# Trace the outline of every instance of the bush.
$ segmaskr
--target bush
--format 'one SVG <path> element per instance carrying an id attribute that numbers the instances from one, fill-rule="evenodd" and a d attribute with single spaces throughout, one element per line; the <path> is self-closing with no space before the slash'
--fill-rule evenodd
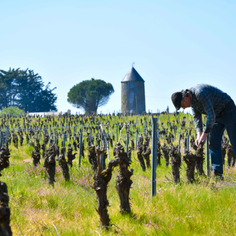
<path id="1" fill-rule="evenodd" d="M 24 111 L 20 109 L 16 106 L 11 106 L 7 108 L 3 108 L 1 112 L 0 111 L 0 116 L 3 117 L 6 115 L 16 116 L 18 117 L 24 115 L 25 113 Z"/>

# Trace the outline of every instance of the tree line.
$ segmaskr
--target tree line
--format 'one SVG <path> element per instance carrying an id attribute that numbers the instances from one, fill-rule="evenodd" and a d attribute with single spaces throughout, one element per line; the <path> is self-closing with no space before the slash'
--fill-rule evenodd
<path id="1" fill-rule="evenodd" d="M 13 69 L 10 68 L 8 71 L 0 70 L 0 109 L 6 108 L 12 106 L 16 106 L 20 109 L 26 112 L 39 112 L 44 111 L 46 112 L 51 110 L 56 112 L 57 110 L 55 103 L 57 99 L 57 95 L 52 92 L 57 88 L 50 89 L 50 81 L 44 88 L 44 84 L 41 77 L 37 74 L 35 74 L 33 70 L 25 69 L 27 70 Z"/>
<path id="2" fill-rule="evenodd" d="M 9 107 L 17 107 L 22 110 L 26 112 L 40 112 L 57 111 L 57 108 L 55 104 L 57 100 L 57 97 L 54 91 L 56 88 L 55 86 L 52 90 L 50 87 L 50 81 L 45 87 L 41 77 L 32 70 L 26 69 L 27 70 L 15 69 L 11 69 L 11 67 L 8 71 L 0 70 L 0 109 L 2 110 Z M 108 102 L 110 95 L 115 92 L 112 84 L 111 84 L 99 79 L 96 80 L 92 78 L 91 80 L 85 80 L 79 83 L 72 87 L 68 93 L 67 101 L 75 107 L 78 108 L 82 108 L 85 112 L 85 114 L 97 113 L 97 108 L 104 105 Z"/>

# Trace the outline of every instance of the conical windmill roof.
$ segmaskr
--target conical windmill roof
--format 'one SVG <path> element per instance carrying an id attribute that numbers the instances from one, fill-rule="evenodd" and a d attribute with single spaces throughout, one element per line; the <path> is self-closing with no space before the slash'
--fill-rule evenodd
<path id="1" fill-rule="evenodd" d="M 124 78 L 121 82 L 121 83 L 124 82 L 129 82 L 133 81 L 138 82 L 145 82 L 141 76 L 139 74 L 134 68 L 133 66 L 130 71 L 126 74 Z"/>

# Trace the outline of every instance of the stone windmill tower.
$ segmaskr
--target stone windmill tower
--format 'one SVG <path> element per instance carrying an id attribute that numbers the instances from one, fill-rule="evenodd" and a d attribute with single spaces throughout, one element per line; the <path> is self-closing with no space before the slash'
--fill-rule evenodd
<path id="1" fill-rule="evenodd" d="M 145 104 L 145 93 L 144 82 L 145 82 L 142 78 L 134 68 L 133 65 L 131 69 L 127 74 L 126 74 L 124 78 L 121 82 L 121 110 L 123 114 L 132 112 L 136 114 L 141 114 L 146 111 Z"/>

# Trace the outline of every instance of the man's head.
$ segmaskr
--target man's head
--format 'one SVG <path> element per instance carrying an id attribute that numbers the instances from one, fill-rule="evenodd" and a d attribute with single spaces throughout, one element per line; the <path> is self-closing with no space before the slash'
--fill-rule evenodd
<path id="1" fill-rule="evenodd" d="M 188 90 L 187 90 L 180 92 L 176 92 L 172 94 L 171 98 L 174 105 L 177 111 L 178 110 L 181 108 L 185 109 L 186 108 L 190 107 L 191 105 L 191 95 Z"/>

